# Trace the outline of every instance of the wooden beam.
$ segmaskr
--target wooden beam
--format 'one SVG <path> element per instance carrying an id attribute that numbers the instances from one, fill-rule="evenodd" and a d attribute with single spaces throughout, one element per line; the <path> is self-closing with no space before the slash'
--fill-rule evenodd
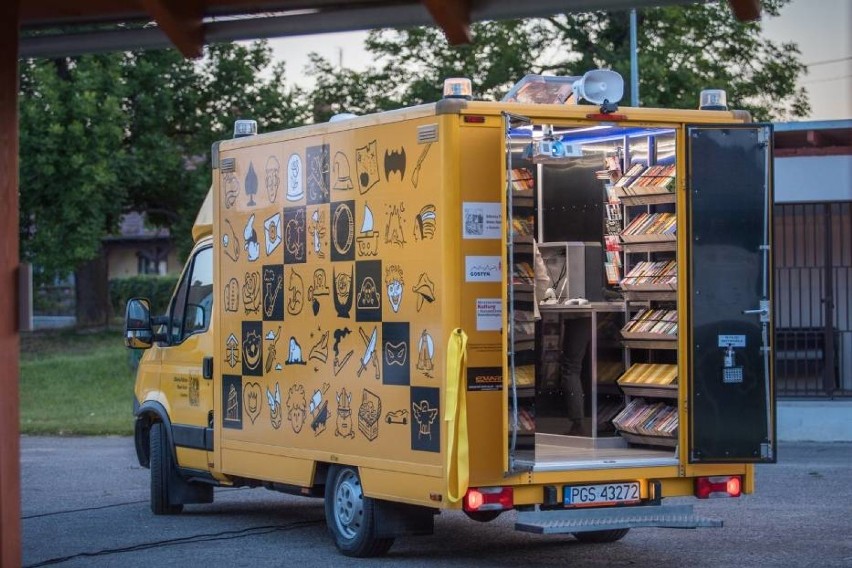
<path id="1" fill-rule="evenodd" d="M 760 19 L 761 7 L 760 0 L 727 0 L 737 20 L 742 22 L 755 21 Z"/>
<path id="2" fill-rule="evenodd" d="M 142 4 L 147 12 L 156 22 L 176 48 L 187 58 L 195 58 L 202 56 L 204 41 L 204 36 L 202 23 L 203 11 L 203 5 L 201 0 L 142 0 Z"/>
<path id="3" fill-rule="evenodd" d="M 0 224 L 0 566 L 21 566 L 20 497 L 19 403 L 18 389 L 19 379 L 18 284 L 19 253 L 18 150 L 18 118 L 17 113 L 18 67 L 19 1 L 0 2 L 0 213 L 4 221 Z"/>
<path id="4" fill-rule="evenodd" d="M 438 26 L 442 28 L 448 41 L 452 45 L 471 43 L 470 26 L 470 0 L 421 0 Z"/>

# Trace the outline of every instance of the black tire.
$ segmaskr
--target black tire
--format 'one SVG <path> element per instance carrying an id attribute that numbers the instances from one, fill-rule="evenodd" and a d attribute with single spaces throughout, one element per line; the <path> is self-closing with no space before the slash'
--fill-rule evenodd
<path id="1" fill-rule="evenodd" d="M 581 542 L 586 543 L 611 543 L 620 540 L 626 536 L 630 530 L 628 527 L 623 529 L 619 529 L 596 531 L 573 533 L 574 537 Z"/>
<path id="2" fill-rule="evenodd" d="M 376 557 L 386 554 L 394 542 L 394 538 L 377 538 L 376 533 L 376 523 L 374 514 L 375 500 L 363 496 L 359 474 L 356 468 L 345 466 L 331 466 L 328 471 L 325 492 L 325 516 L 328 529 L 337 548 L 342 554 L 352 557 Z"/>
<path id="3" fill-rule="evenodd" d="M 475 521 L 484 523 L 492 521 L 496 519 L 502 512 L 501 510 L 488 510 L 484 511 L 464 511 L 467 516 L 471 519 Z"/>
<path id="4" fill-rule="evenodd" d="M 149 437 L 151 486 L 150 491 L 150 503 L 152 512 L 156 515 L 171 515 L 180 513 L 183 509 L 183 504 L 172 505 L 169 501 L 169 481 L 174 470 L 171 451 L 166 434 L 165 428 L 162 423 L 153 423 L 150 429 Z"/>

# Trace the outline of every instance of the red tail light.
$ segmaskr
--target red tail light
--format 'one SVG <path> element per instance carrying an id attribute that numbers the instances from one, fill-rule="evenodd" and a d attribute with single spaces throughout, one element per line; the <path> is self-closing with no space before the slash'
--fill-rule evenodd
<path id="1" fill-rule="evenodd" d="M 742 490 L 742 480 L 740 476 L 716 476 L 712 477 L 702 477 L 696 478 L 695 485 L 695 493 L 696 497 L 702 499 L 722 497 L 740 497 Z"/>
<path id="2" fill-rule="evenodd" d="M 513 508 L 513 491 L 512 487 L 486 487 L 482 488 L 472 488 L 468 489 L 463 502 L 464 510 L 471 512 L 476 511 L 499 510 L 507 510 Z"/>
<path id="3" fill-rule="evenodd" d="M 465 123 L 481 124 L 485 123 L 485 116 L 479 115 L 465 115 L 463 119 Z"/>

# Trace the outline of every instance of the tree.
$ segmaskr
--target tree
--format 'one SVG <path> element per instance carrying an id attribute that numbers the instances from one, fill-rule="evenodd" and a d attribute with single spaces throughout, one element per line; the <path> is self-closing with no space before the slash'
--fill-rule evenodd
<path id="1" fill-rule="evenodd" d="M 315 121 L 324 121 L 337 112 L 367 113 L 436 101 L 441 98 L 444 79 L 450 77 L 471 77 L 478 98 L 491 99 L 499 98 L 519 78 L 530 72 L 530 62 L 534 60 L 550 39 L 533 34 L 534 25 L 524 21 L 476 23 L 472 28 L 476 39 L 472 44 L 457 47 L 449 46 L 441 31 L 435 28 L 418 27 L 401 30 L 378 30 L 370 33 L 366 42 L 367 49 L 374 55 L 377 63 L 363 72 L 336 68 L 325 59 L 315 54 L 311 54 L 311 68 L 307 72 L 315 78 L 316 86 L 310 96 Z"/>
<path id="2" fill-rule="evenodd" d="M 213 141 L 230 137 L 234 118 L 256 117 L 261 128 L 274 129 L 301 124 L 308 117 L 300 91 L 286 87 L 283 65 L 271 61 L 271 50 L 264 41 L 245 45 L 227 44 L 209 46 L 202 62 L 187 61 L 174 50 L 151 51 L 45 60 L 25 60 L 21 62 L 20 113 L 21 257 L 37 266 L 37 283 L 44 283 L 77 271 L 78 292 L 96 291 L 82 299 L 78 294 L 78 323 L 105 321 L 106 293 L 100 307 L 94 306 L 105 283 L 105 265 L 99 261 L 101 239 L 115 229 L 122 213 L 133 210 L 148 212 L 149 222 L 170 229 L 184 252 L 191 246 L 190 228 L 210 183 L 209 154 Z"/>
<path id="3" fill-rule="evenodd" d="M 757 120 L 777 120 L 806 115 L 810 109 L 804 89 L 796 88 L 796 81 L 807 69 L 799 60 L 800 52 L 793 42 L 778 44 L 761 36 L 761 22 L 737 22 L 725 1 L 638 10 L 638 46 L 640 102 L 644 106 L 675 108 L 697 108 L 700 90 L 708 88 L 722 88 L 727 91 L 729 106 L 750 110 Z M 629 17 L 628 12 L 591 12 L 567 14 L 548 19 L 541 30 L 555 37 L 567 48 L 564 55 L 543 66 L 544 70 L 558 74 L 577 74 L 599 67 L 610 67 L 628 78 L 630 70 Z M 780 9 L 791 0 L 763 0 L 762 5 L 766 17 L 778 16 Z"/>
<path id="4" fill-rule="evenodd" d="M 117 182 L 123 129 L 121 70 L 120 56 L 100 55 L 70 59 L 25 61 L 21 64 L 20 129 L 20 202 L 21 258 L 36 265 L 42 282 L 67 274 L 84 261 L 91 259 L 99 248 L 104 231 L 115 228 L 127 191 Z"/>
<path id="5" fill-rule="evenodd" d="M 209 154 L 213 142 L 231 137 L 234 121 L 239 118 L 252 118 L 258 120 L 260 132 L 301 125 L 307 119 L 307 111 L 300 90 L 287 87 L 283 63 L 273 64 L 271 50 L 266 42 L 256 42 L 249 44 L 215 44 L 207 47 L 202 62 L 187 61 L 175 50 L 146 51 L 127 54 L 125 76 L 130 94 L 127 100 L 128 135 L 123 144 L 126 157 L 121 178 L 129 193 L 126 209 L 146 212 L 151 223 L 169 228 L 183 255 L 192 247 L 191 225 L 211 183 Z"/>
<path id="6" fill-rule="evenodd" d="M 371 32 L 365 45 L 377 63 L 364 73 L 336 69 L 320 58 L 316 58 L 314 72 L 319 88 L 312 96 L 326 106 L 335 107 L 335 81 L 344 78 L 339 104 L 375 110 L 438 100 L 443 79 L 454 75 L 472 78 L 477 99 L 498 100 L 514 83 L 528 73 L 543 72 L 560 75 L 577 75 L 594 68 L 612 68 L 628 78 L 630 69 L 629 32 L 629 12 L 598 12 L 560 14 L 552 18 L 478 23 L 473 26 L 474 41 L 470 46 L 450 47 L 438 29 L 422 27 Z M 730 107 L 749 109 L 758 120 L 786 119 L 807 114 L 809 107 L 805 90 L 796 87 L 796 80 L 806 71 L 795 43 L 774 43 L 761 35 L 761 23 L 737 23 L 726 1 L 638 10 L 638 43 L 641 105 L 674 108 L 697 108 L 700 90 L 707 88 L 726 88 Z M 764 15 L 774 17 L 789 0 L 763 0 Z M 383 99 L 375 97 L 378 87 L 387 91 Z M 381 101 L 371 107 L 372 100 Z"/>

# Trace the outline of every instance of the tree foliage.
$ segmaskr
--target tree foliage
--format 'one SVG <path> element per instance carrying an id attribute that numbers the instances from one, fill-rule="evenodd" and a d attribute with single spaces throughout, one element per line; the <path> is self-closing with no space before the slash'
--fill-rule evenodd
<path id="1" fill-rule="evenodd" d="M 450 47 L 438 29 L 425 27 L 371 32 L 365 45 L 376 63 L 362 73 L 336 68 L 320 57 L 315 57 L 313 73 L 319 88 L 311 95 L 325 108 L 354 111 L 373 111 L 439 100 L 443 79 L 454 76 L 471 77 L 477 99 L 496 100 L 528 72 L 575 76 L 596 68 L 610 68 L 630 77 L 629 11 L 566 13 L 551 18 L 478 23 L 473 26 L 474 42 L 468 46 Z M 638 10 L 638 50 L 641 105 L 671 108 L 697 108 L 700 90 L 707 88 L 725 88 L 731 107 L 749 109 L 758 120 L 787 119 L 805 115 L 810 110 L 804 90 L 796 87 L 796 80 L 806 71 L 795 43 L 775 43 L 762 36 L 760 22 L 742 23 L 735 20 L 727 2 L 721 1 Z M 764 16 L 773 18 L 789 0 L 763 0 Z"/>
<path id="2" fill-rule="evenodd" d="M 71 60 L 43 61 L 25 61 L 21 67 L 20 130 L 20 222 L 22 258 L 39 266 L 42 275 L 66 274 L 83 261 L 90 259 L 99 248 L 105 230 L 115 227 L 127 193 L 118 181 L 121 162 L 120 148 L 124 134 L 120 57 L 99 55 Z"/>
<path id="3" fill-rule="evenodd" d="M 272 61 L 271 49 L 265 43 L 209 45 L 201 62 L 187 61 L 173 49 L 46 60 L 23 60 L 20 66 L 20 126 L 21 252 L 24 259 L 37 265 L 42 282 L 67 274 L 99 252 L 102 237 L 115 230 L 121 214 L 131 210 L 146 211 L 151 222 L 171 229 L 183 252 L 191 245 L 190 228 L 210 183 L 209 153 L 212 142 L 229 137 L 235 118 L 256 118 L 261 129 L 277 129 L 302 124 L 308 116 L 301 91 L 287 87 L 284 65 Z"/>
<path id="4" fill-rule="evenodd" d="M 671 108 L 697 108 L 700 90 L 708 88 L 721 88 L 727 90 L 729 106 L 750 110 L 758 120 L 786 119 L 807 114 L 809 107 L 805 90 L 796 87 L 796 81 L 807 69 L 799 60 L 800 52 L 794 43 L 776 43 L 762 36 L 760 22 L 736 22 L 727 2 L 719 2 L 644 9 L 638 11 L 638 50 L 640 103 L 644 106 Z M 541 33 L 549 34 L 565 47 L 562 57 L 556 57 L 542 67 L 555 74 L 575 75 L 599 67 L 612 68 L 628 78 L 630 73 L 629 12 L 590 12 L 564 14 L 541 22 Z M 763 0 L 762 5 L 765 17 L 778 16 L 780 9 L 790 0 Z"/>

